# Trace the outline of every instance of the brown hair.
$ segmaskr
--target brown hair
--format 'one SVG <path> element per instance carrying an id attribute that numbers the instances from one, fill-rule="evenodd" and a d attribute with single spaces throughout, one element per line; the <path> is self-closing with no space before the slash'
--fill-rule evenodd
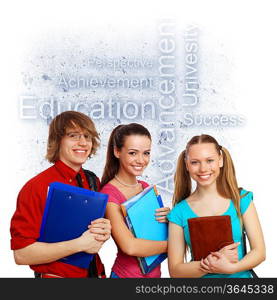
<path id="1" fill-rule="evenodd" d="M 147 136 L 151 141 L 151 135 L 147 128 L 139 124 L 135 123 L 131 123 L 126 125 L 119 125 L 115 128 L 113 130 L 110 136 L 107 148 L 106 162 L 103 173 L 101 181 L 101 187 L 108 183 L 118 172 L 120 164 L 119 165 L 119 160 L 114 154 L 114 150 L 115 146 L 119 151 L 124 145 L 126 137 L 132 135 L 136 135 Z"/>
<path id="2" fill-rule="evenodd" d="M 215 138 L 209 135 L 203 134 L 199 136 L 194 136 L 187 144 L 186 149 L 182 151 L 178 159 L 176 172 L 175 173 L 174 180 L 175 186 L 173 198 L 173 205 L 175 205 L 182 200 L 190 196 L 192 191 L 192 187 L 191 178 L 189 173 L 186 167 L 185 162 L 190 146 L 195 144 L 208 143 L 214 143 L 217 153 L 223 157 L 223 166 L 220 170 L 220 173 L 217 179 L 217 189 L 220 195 L 225 198 L 231 199 L 233 202 L 240 220 L 241 220 L 240 205 L 240 190 L 238 186 L 235 171 L 234 165 L 230 154 L 227 149 L 219 145 Z"/>
<path id="3" fill-rule="evenodd" d="M 82 113 L 74 111 L 65 111 L 54 118 L 51 122 L 49 128 L 49 133 L 48 138 L 46 159 L 52 163 L 56 162 L 59 158 L 60 145 L 62 137 L 66 134 L 66 130 L 70 128 L 79 128 L 86 131 L 91 135 L 92 139 L 92 149 L 89 158 L 93 154 L 95 154 L 98 147 L 100 143 L 99 144 L 100 139 L 93 122 L 89 117 Z"/>

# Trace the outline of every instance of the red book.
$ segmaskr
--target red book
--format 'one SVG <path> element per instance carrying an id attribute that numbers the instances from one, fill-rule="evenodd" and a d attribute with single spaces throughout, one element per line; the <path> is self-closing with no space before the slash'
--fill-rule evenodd
<path id="1" fill-rule="evenodd" d="M 232 235 L 232 229 L 230 216 L 226 215 L 222 216 L 213 216 L 192 218 L 188 219 L 188 224 L 189 228 L 192 251 L 192 256 L 194 261 L 198 261 L 208 256 L 212 252 L 218 251 L 225 246 L 234 243 Z"/>

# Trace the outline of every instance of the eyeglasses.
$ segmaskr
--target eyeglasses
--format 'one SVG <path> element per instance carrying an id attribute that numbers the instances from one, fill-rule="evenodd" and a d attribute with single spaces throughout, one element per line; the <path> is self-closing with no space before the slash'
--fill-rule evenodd
<path id="1" fill-rule="evenodd" d="M 75 141 L 80 141 L 81 137 L 83 136 L 87 142 L 92 142 L 92 136 L 88 134 L 84 134 L 73 132 L 69 132 L 71 133 L 67 133 L 66 136 L 68 136 L 70 140 Z"/>

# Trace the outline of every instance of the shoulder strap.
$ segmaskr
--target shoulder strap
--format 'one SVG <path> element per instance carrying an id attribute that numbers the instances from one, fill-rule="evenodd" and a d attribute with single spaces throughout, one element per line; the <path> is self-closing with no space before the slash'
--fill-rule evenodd
<path id="1" fill-rule="evenodd" d="M 246 193 L 245 193 L 239 196 L 241 196 L 241 198 L 243 198 L 250 193 L 248 192 L 250 191 L 246 191 Z M 241 186 L 239 189 L 239 193 L 241 194 L 241 192 L 243 189 Z"/>
<path id="2" fill-rule="evenodd" d="M 84 169 L 83 170 L 84 172 L 88 182 L 89 186 L 90 189 L 94 191 L 98 191 L 97 181 L 97 177 L 96 174 L 91 171 Z"/>
<path id="3" fill-rule="evenodd" d="M 243 225 L 242 231 L 242 235 L 244 250 L 244 255 L 248 254 L 247 253 L 247 247 L 246 238 L 246 234 L 244 226 Z M 258 278 L 258 277 L 254 270 L 252 269 L 250 270 L 249 270 L 253 278 Z M 248 190 L 245 194 L 241 195 L 241 199 L 242 198 L 249 194 L 249 192 Z M 243 188 L 239 188 L 239 192 L 242 192 L 240 191 L 244 189 Z"/>
<path id="4" fill-rule="evenodd" d="M 104 266 L 101 261 L 100 257 L 99 256 L 97 252 L 90 263 L 88 270 L 88 277 L 97 278 L 106 278 Z M 89 185 L 89 188 L 94 191 L 98 191 L 97 177 L 96 174 L 91 171 L 84 169 L 83 169 Z"/>
<path id="5" fill-rule="evenodd" d="M 247 250 L 246 237 L 246 233 L 244 228 L 243 228 L 242 232 L 243 242 L 244 250 L 245 254 L 244 252 L 245 256 L 247 254 Z M 252 269 L 248 271 L 251 273 L 251 274 L 253 278 L 258 278 L 258 276 L 254 270 Z"/>

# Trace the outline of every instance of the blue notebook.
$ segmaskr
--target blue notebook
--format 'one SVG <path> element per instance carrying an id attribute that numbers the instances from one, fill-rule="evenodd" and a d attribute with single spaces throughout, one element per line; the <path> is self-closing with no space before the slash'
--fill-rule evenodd
<path id="1" fill-rule="evenodd" d="M 104 216 L 105 211 L 108 198 L 108 195 L 69 185 L 58 182 L 54 182 L 50 184 L 40 231 L 40 237 L 37 241 L 51 243 L 70 240 L 79 237 L 83 232 L 87 230 L 91 221 Z M 88 268 L 89 264 L 93 257 L 93 254 L 89 254 L 84 252 L 80 252 L 61 259 L 59 261 L 83 268 Z"/>
<path id="2" fill-rule="evenodd" d="M 137 195 L 131 198 L 125 202 L 121 205 L 126 221 L 128 227 L 133 233 L 135 237 L 149 240 L 160 241 L 164 241 L 168 239 L 168 224 L 158 222 L 155 218 L 155 209 L 163 207 L 163 203 L 161 198 L 158 194 L 157 190 L 155 186 L 150 186 Z M 145 257 L 140 257 L 138 258 L 141 270 L 143 274 L 149 273 L 151 271 L 163 261 L 167 258 L 167 253 L 162 253 L 162 254 Z"/>

